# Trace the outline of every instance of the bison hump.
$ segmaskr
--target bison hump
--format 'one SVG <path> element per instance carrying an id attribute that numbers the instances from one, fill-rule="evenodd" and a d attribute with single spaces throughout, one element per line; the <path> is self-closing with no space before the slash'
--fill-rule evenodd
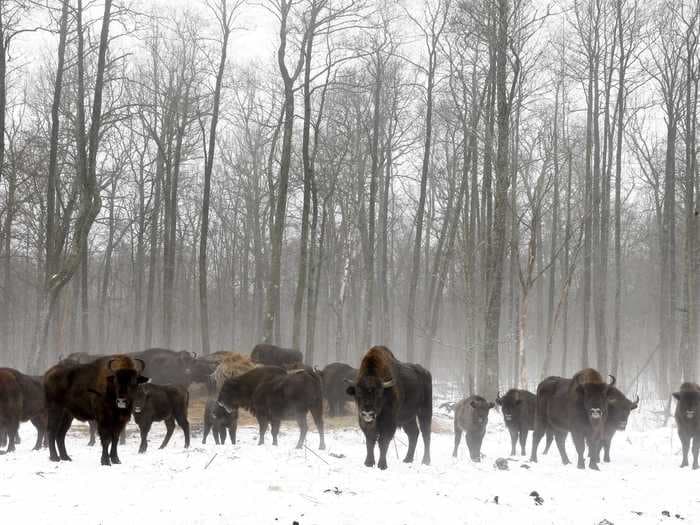
<path id="1" fill-rule="evenodd" d="M 373 375 L 381 378 L 386 381 L 392 380 L 392 365 L 396 360 L 392 352 L 387 347 L 381 346 L 375 346 L 370 348 L 363 358 L 360 367 L 360 375 Z"/>

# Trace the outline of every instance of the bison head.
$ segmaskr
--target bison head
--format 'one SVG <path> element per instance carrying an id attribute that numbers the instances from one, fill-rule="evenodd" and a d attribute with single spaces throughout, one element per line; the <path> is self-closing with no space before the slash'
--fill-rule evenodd
<path id="1" fill-rule="evenodd" d="M 148 378 L 141 375 L 145 367 L 145 363 L 140 359 L 133 359 L 134 366 L 124 366 L 120 359 L 111 359 L 108 363 L 108 368 L 110 373 L 107 377 L 107 397 L 114 400 L 117 408 L 121 410 L 129 410 L 131 401 L 133 400 L 139 385 L 148 382 Z"/>
<path id="2" fill-rule="evenodd" d="M 501 407 L 504 419 L 506 423 L 513 421 L 516 417 L 516 414 L 522 402 L 518 393 L 510 390 L 504 397 L 500 397 L 500 393 L 494 402 Z"/>
<path id="3" fill-rule="evenodd" d="M 485 427 L 488 421 L 488 416 L 489 412 L 495 405 L 493 402 L 489 402 L 479 396 L 469 402 L 471 409 L 471 424 L 481 427 Z"/>
<path id="4" fill-rule="evenodd" d="M 133 407 L 134 407 L 133 411 L 135 414 L 139 414 L 143 412 L 147 403 L 148 399 L 150 395 L 150 389 L 148 384 L 141 384 L 137 389 L 135 395 L 134 394 Z"/>
<path id="5" fill-rule="evenodd" d="M 360 419 L 366 424 L 371 425 L 375 422 L 382 410 L 385 403 L 385 395 L 394 385 L 393 379 L 385 382 L 382 378 L 372 375 L 364 375 L 355 383 L 348 381 L 349 385 L 346 389 L 347 394 L 355 398 L 357 405 Z"/>
<path id="6" fill-rule="evenodd" d="M 186 375 L 189 377 L 192 375 L 197 355 L 196 353 L 183 350 L 177 353 L 181 369 L 184 373 Z"/>
<path id="7" fill-rule="evenodd" d="M 618 430 L 622 431 L 626 430 L 626 427 L 631 411 L 638 408 L 639 402 L 639 395 L 634 402 L 628 399 L 620 392 L 615 389 L 611 388 L 608 397 L 608 424 L 612 425 Z"/>
<path id="8" fill-rule="evenodd" d="M 592 382 L 581 384 L 577 386 L 577 392 L 582 403 L 586 416 L 594 431 L 598 432 L 602 430 L 608 415 L 608 400 L 609 388 L 615 384 L 615 379 L 612 375 L 610 384 L 602 382 Z"/>
<path id="9" fill-rule="evenodd" d="M 682 390 L 671 395 L 678 401 L 677 408 L 677 414 L 689 423 L 697 422 L 700 417 L 700 391 L 688 390 Z"/>
<path id="10" fill-rule="evenodd" d="M 217 401 L 217 405 L 219 408 L 219 414 L 222 415 L 220 411 L 222 410 L 231 415 L 245 400 L 244 388 L 240 381 L 235 378 L 230 378 L 225 381 L 220 391 Z"/>

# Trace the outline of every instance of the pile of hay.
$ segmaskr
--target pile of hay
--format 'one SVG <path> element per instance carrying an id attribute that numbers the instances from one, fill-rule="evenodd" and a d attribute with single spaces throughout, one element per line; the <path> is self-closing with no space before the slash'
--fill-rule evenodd
<path id="1" fill-rule="evenodd" d="M 238 376 L 256 367 L 249 357 L 238 353 L 228 352 L 221 358 L 218 365 L 212 374 L 212 378 L 216 385 L 217 390 L 221 388 L 226 379 Z"/>

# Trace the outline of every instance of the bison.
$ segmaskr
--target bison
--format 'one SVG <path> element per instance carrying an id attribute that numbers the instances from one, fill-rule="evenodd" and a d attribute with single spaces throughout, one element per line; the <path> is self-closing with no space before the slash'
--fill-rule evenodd
<path id="1" fill-rule="evenodd" d="M 278 366 L 287 369 L 298 368 L 302 368 L 303 358 L 302 354 L 299 350 L 283 348 L 269 344 L 262 343 L 256 345 L 253 349 L 250 356 L 252 361 L 257 364 L 272 366 Z"/>
<path id="2" fill-rule="evenodd" d="M 346 391 L 348 381 L 356 379 L 358 370 L 347 364 L 336 362 L 328 365 L 322 370 L 321 375 L 323 380 L 324 396 L 328 403 L 330 417 L 339 416 L 344 415 L 346 402 L 351 400 Z"/>
<path id="3" fill-rule="evenodd" d="M 15 440 L 18 433 L 22 409 L 22 389 L 19 382 L 16 377 L 13 370 L 4 368 L 0 369 L 0 429 L 4 429 L 6 433 L 8 443 L 7 448 L 8 453 L 15 451 Z"/>
<path id="4" fill-rule="evenodd" d="M 30 421 L 37 430 L 37 439 L 33 450 L 40 450 L 46 441 L 46 432 L 47 418 L 45 406 L 45 398 L 42 377 L 26 375 L 14 369 L 4 368 L 0 370 L 6 371 L 13 375 L 21 391 L 21 402 L 19 408 L 19 421 L 22 422 Z M 7 443 L 9 433 L 1 423 L 0 430 L 3 436 L 0 436 L 0 447 L 5 446 Z M 19 436 L 15 431 L 14 442 L 15 445 L 19 444 Z"/>
<path id="5" fill-rule="evenodd" d="M 531 461 L 537 462 L 537 448 L 542 437 L 548 432 L 552 432 L 564 464 L 570 463 L 565 448 L 565 442 L 567 431 L 571 433 L 578 455 L 578 468 L 585 468 L 584 454 L 587 441 L 590 449 L 589 468 L 598 470 L 598 459 L 608 413 L 608 403 L 609 387 L 614 385 L 616 379 L 612 376 L 609 385 L 596 370 L 588 368 L 579 372 L 571 379 L 551 376 L 540 382 L 537 391 L 537 401 L 532 448 Z"/>
<path id="6" fill-rule="evenodd" d="M 277 439 L 282 419 L 295 418 L 300 428 L 300 433 L 296 448 L 299 449 L 303 447 L 308 428 L 307 421 L 307 413 L 310 412 L 320 435 L 319 450 L 325 449 L 323 414 L 323 402 L 321 378 L 318 373 L 308 367 L 285 375 L 280 375 L 262 382 L 253 395 L 252 402 L 253 412 L 259 424 L 260 432 L 258 445 L 264 444 L 264 436 L 269 422 L 274 445 L 278 444 Z"/>
<path id="7" fill-rule="evenodd" d="M 174 431 L 176 422 L 182 428 L 185 439 L 185 448 L 189 448 L 190 440 L 190 426 L 187 418 L 189 394 L 185 386 L 161 385 L 149 383 L 140 385 L 134 398 L 134 419 L 140 430 L 141 441 L 138 453 L 145 453 L 148 445 L 148 435 L 153 421 L 164 421 L 166 428 L 166 434 L 160 448 L 165 448 L 171 438 Z"/>
<path id="8" fill-rule="evenodd" d="M 126 354 L 132 358 L 142 360 L 145 364 L 152 382 L 156 384 L 173 384 L 189 386 L 193 382 L 201 382 L 206 383 L 208 380 L 208 376 L 201 376 L 194 377 L 193 371 L 195 373 L 197 354 L 189 351 L 176 351 L 160 348 L 150 348 L 144 351 Z"/>
<path id="9" fill-rule="evenodd" d="M 215 399 L 210 399 L 206 401 L 204 417 L 204 427 L 202 443 L 205 444 L 209 433 L 212 432 L 216 445 L 224 444 L 226 440 L 226 430 L 228 429 L 232 445 L 236 443 L 236 439 L 238 412 L 238 408 L 233 408 L 230 413 L 225 410 L 220 410 Z"/>
<path id="10" fill-rule="evenodd" d="M 534 423 L 536 403 L 536 395 L 526 390 L 510 389 L 503 397 L 497 396 L 495 403 L 501 407 L 505 425 L 509 432 L 511 437 L 511 455 L 516 455 L 516 443 L 519 439 L 521 450 L 521 455 L 526 455 L 526 443 L 528 432 L 534 429 Z"/>
<path id="11" fill-rule="evenodd" d="M 119 355 L 97 359 L 91 363 L 72 366 L 59 364 L 49 369 L 44 376 L 45 391 L 48 414 L 48 435 L 51 461 L 70 461 L 65 444 L 65 436 L 74 418 L 83 421 L 95 420 L 102 445 L 101 464 L 107 466 L 120 463 L 117 448 L 120 434 L 125 427 L 132 414 L 133 402 L 138 386 L 149 381 L 142 373 L 146 364 L 141 360 L 132 358 L 126 355 Z"/>
<path id="12" fill-rule="evenodd" d="M 613 386 L 610 386 L 608 394 L 608 415 L 601 443 L 604 453 L 604 462 L 610 462 L 610 449 L 612 439 L 617 431 L 625 431 L 631 411 L 638 408 L 639 400 L 638 395 L 634 402 L 629 399 L 619 390 Z"/>
<path id="13" fill-rule="evenodd" d="M 673 396 L 677 401 L 675 416 L 678 432 L 682 445 L 682 452 L 683 456 L 681 467 L 688 467 L 688 454 L 692 439 L 693 464 L 692 469 L 699 469 L 698 457 L 700 450 L 700 387 L 697 383 L 684 382 L 680 387 L 678 392 L 673 393 Z"/>
<path id="14" fill-rule="evenodd" d="M 455 415 L 454 422 L 454 430 L 455 434 L 454 443 L 453 457 L 458 457 L 458 449 L 463 431 L 465 434 L 465 439 L 472 461 L 476 462 L 480 462 L 481 456 L 481 447 L 486 430 L 489 411 L 495 406 L 493 402 L 489 402 L 481 396 L 476 395 L 472 395 L 456 404 L 454 408 Z"/>
<path id="15" fill-rule="evenodd" d="M 374 346 L 368 350 L 361 362 L 356 380 L 347 387 L 347 393 L 354 398 L 357 406 L 359 424 L 365 435 L 367 452 L 365 466 L 372 467 L 375 463 L 374 452 L 375 442 L 379 444 L 380 456 L 378 466 L 382 470 L 387 468 L 387 449 L 398 427 L 402 427 L 408 436 L 409 440 L 408 450 L 403 462 L 409 463 L 413 461 L 420 427 L 424 443 L 423 464 L 430 465 L 430 438 L 432 414 L 432 380 L 430 372 L 419 365 L 399 362 L 390 350 L 383 346 Z"/>

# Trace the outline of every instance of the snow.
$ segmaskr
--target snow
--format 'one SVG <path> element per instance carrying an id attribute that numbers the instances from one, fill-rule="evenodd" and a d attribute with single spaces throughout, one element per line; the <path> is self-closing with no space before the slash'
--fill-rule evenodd
<path id="1" fill-rule="evenodd" d="M 573 465 L 562 466 L 555 447 L 535 465 L 518 456 L 509 461 L 509 471 L 494 469 L 495 459 L 507 456 L 511 445 L 500 414 L 492 411 L 479 465 L 471 462 L 463 439 L 459 459 L 452 458 L 453 440 L 449 418 L 444 412 L 436 415 L 437 432 L 432 433 L 432 466 L 402 463 L 407 441 L 401 430 L 390 450 L 388 471 L 364 467 L 364 437 L 356 426 L 328 429 L 326 451 L 317 451 L 318 435 L 311 423 L 305 450 L 294 450 L 298 431 L 294 423 L 283 426 L 279 447 L 273 447 L 268 432 L 266 445 L 257 446 L 257 428 L 239 428 L 237 445 L 216 446 L 210 435 L 207 445 L 201 445 L 201 428 L 195 424 L 191 449 L 184 450 L 182 432 L 178 427 L 167 449 L 158 450 L 165 426 L 156 422 L 149 437 L 149 451 L 144 455 L 137 454 L 139 439 L 132 422 L 126 445 L 119 447 L 122 464 L 103 468 L 99 464 L 100 447 L 87 448 L 86 426 L 75 422 L 66 443 L 73 462 L 56 464 L 48 461 L 48 451 L 32 452 L 36 432 L 29 423 L 21 427 L 22 442 L 15 453 L 0 456 L 0 506 L 4 520 L 14 517 L 24 523 L 121 524 L 125 523 L 212 524 L 222 523 L 341 524 L 423 524 L 438 520 L 443 523 L 476 524 L 494 523 L 592 525 L 601 524 L 700 523 L 700 472 L 680 468 L 680 445 L 674 428 L 662 428 L 651 414 L 632 414 L 628 432 L 617 434 L 613 443 L 611 464 L 601 464 L 601 471 L 579 470 Z M 544 501 L 537 506 L 530 492 L 536 491 Z M 576 458 L 571 440 L 566 443 L 571 459 Z M 422 458 L 422 442 L 420 438 L 416 458 Z"/>

